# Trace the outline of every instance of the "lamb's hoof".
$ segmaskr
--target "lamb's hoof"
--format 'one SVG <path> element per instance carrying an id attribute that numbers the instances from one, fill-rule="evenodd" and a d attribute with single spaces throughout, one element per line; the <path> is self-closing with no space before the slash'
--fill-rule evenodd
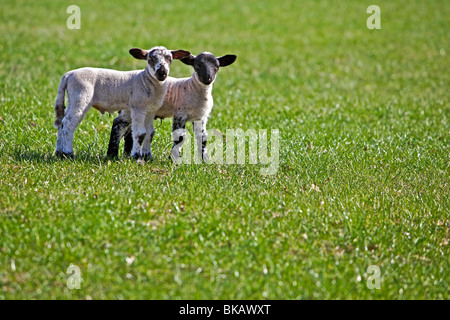
<path id="1" fill-rule="evenodd" d="M 111 156 L 107 155 L 106 159 L 109 161 L 118 161 L 119 159 L 119 157 L 117 156 Z"/>
<path id="2" fill-rule="evenodd" d="M 70 159 L 74 159 L 74 154 L 73 152 L 71 153 L 63 153 L 63 156 L 66 158 Z"/>
<path id="3" fill-rule="evenodd" d="M 73 151 L 72 153 L 67 153 L 60 151 L 56 151 L 55 154 L 55 156 L 60 158 L 63 159 L 74 159 L 74 155 Z"/>
<path id="4" fill-rule="evenodd" d="M 147 162 L 152 162 L 153 160 L 152 154 L 150 153 L 146 154 L 144 156 L 144 161 Z"/>
<path id="5" fill-rule="evenodd" d="M 143 156 L 138 153 L 134 154 L 133 153 L 132 158 L 134 158 L 136 161 L 136 163 L 141 165 L 145 164 L 145 161 Z"/>
<path id="6" fill-rule="evenodd" d="M 141 157 L 142 156 L 138 153 L 134 153 L 136 154 L 133 154 L 130 156 L 136 160 L 140 159 Z"/>
<path id="7" fill-rule="evenodd" d="M 119 158 L 117 153 L 107 153 L 107 159 L 110 160 L 118 160 Z"/>

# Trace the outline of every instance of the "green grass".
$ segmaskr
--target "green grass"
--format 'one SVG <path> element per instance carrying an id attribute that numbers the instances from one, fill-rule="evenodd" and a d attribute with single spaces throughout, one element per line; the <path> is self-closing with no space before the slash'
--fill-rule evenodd
<path id="1" fill-rule="evenodd" d="M 230 1 L 78 1 L 82 15 L 81 30 L 66 29 L 67 7 L 71 1 L 2 1 L 0 20 L 0 299 L 266 299 L 449 299 L 449 133 L 450 7 L 447 1 L 380 1 L 382 30 L 366 29 L 366 9 L 373 1 Z M 214 87 L 215 106 L 208 125 L 223 132 L 227 129 L 280 129 L 280 168 L 274 176 L 261 176 L 260 165 L 173 165 L 169 162 L 171 121 L 165 119 L 155 135 L 154 162 L 142 166 L 127 158 L 109 162 L 105 157 L 113 117 L 91 110 L 76 131 L 74 143 L 75 161 L 58 161 L 53 154 L 56 141 L 53 104 L 61 76 L 70 69 L 88 66 L 129 70 L 145 67 L 127 53 L 134 45 L 146 48 L 156 45 L 199 52 L 210 51 L 217 55 L 230 53 L 238 55 L 237 63 L 220 71 Z M 68 290 L 66 269 L 72 263 L 80 267 L 83 279 L 80 290 Z M 381 267 L 381 290 L 370 290 L 366 284 L 370 264 Z M 179 62 L 173 62 L 171 76 L 188 77 L 193 70 Z"/>

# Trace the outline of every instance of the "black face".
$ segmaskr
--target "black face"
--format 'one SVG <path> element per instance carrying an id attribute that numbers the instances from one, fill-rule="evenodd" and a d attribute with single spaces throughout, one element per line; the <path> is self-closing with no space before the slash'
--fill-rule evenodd
<path id="1" fill-rule="evenodd" d="M 195 58 L 193 67 L 199 78 L 199 79 L 203 84 L 208 85 L 212 83 L 215 79 L 220 66 L 219 60 L 212 54 L 208 53 L 201 53 Z"/>
<path id="2" fill-rule="evenodd" d="M 206 85 L 209 85 L 215 80 L 219 67 L 224 67 L 229 65 L 233 63 L 236 59 L 236 55 L 228 55 L 221 57 L 217 58 L 212 54 L 208 52 L 203 52 L 195 57 L 191 55 L 187 58 L 180 59 L 184 63 L 193 66 L 196 73 L 200 81 L 201 82 Z"/>

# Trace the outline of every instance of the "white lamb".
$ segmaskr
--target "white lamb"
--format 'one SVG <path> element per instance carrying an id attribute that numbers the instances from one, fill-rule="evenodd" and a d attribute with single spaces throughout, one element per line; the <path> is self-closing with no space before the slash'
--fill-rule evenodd
<path id="1" fill-rule="evenodd" d="M 73 157 L 73 142 L 74 132 L 88 110 L 93 107 L 103 113 L 116 111 L 125 109 L 130 113 L 130 117 L 133 119 L 132 132 L 134 142 L 132 156 L 137 159 L 151 156 L 151 144 L 147 144 L 147 148 L 142 148 L 144 140 L 153 135 L 153 121 L 156 111 L 161 107 L 166 90 L 166 79 L 169 73 L 172 59 L 181 59 L 191 56 L 188 51 L 180 50 L 170 51 L 163 47 L 155 47 L 147 51 L 137 48 L 130 49 L 129 53 L 137 59 L 147 60 L 147 65 L 144 70 L 124 71 L 94 68 L 83 68 L 70 71 L 63 76 L 59 87 L 55 105 L 56 120 L 55 125 L 58 130 L 56 149 L 55 155 L 62 157 Z M 66 112 L 64 112 L 64 97 L 67 89 L 68 103 Z"/>

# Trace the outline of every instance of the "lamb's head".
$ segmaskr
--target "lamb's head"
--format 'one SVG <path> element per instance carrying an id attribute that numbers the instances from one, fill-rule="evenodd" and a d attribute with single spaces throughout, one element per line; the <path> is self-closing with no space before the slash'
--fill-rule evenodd
<path id="1" fill-rule="evenodd" d="M 162 46 L 158 46 L 147 50 L 137 48 L 133 48 L 129 50 L 130 54 L 137 59 L 146 60 L 147 62 L 147 67 L 152 77 L 156 78 L 159 81 L 165 81 L 168 75 L 170 70 L 170 66 L 173 59 L 182 59 L 190 56 L 190 52 L 183 50 L 169 50 Z"/>
<path id="2" fill-rule="evenodd" d="M 193 66 L 196 73 L 200 82 L 206 85 L 210 85 L 215 80 L 219 67 L 225 67 L 234 63 L 237 57 L 236 55 L 227 55 L 220 57 L 215 57 L 212 53 L 204 52 L 197 55 L 198 56 L 191 55 L 188 57 L 180 59 L 185 64 Z"/>

